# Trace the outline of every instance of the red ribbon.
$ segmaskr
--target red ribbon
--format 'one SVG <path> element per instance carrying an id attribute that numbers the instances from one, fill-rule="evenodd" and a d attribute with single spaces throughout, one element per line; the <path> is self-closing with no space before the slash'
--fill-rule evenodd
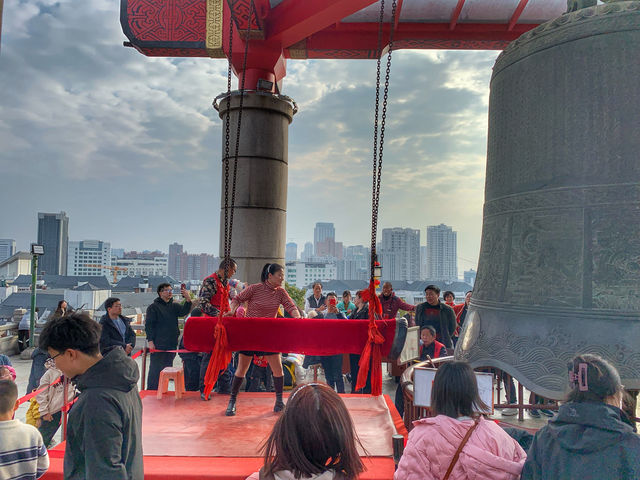
<path id="1" fill-rule="evenodd" d="M 228 348 L 228 339 L 227 332 L 222 320 L 224 314 L 230 310 L 228 298 L 229 294 L 229 290 L 228 286 L 224 286 L 216 274 L 215 276 L 217 289 L 222 292 L 218 320 L 214 331 L 215 343 L 207 369 L 204 381 L 205 385 L 204 396 L 208 398 L 221 372 L 224 371 L 231 360 L 232 353 Z"/>
<path id="2" fill-rule="evenodd" d="M 26 402 L 38 395 L 39 393 L 43 392 L 49 388 L 50 387 L 58 383 L 60 383 L 61 380 L 60 377 L 50 384 L 40 389 L 36 390 L 31 393 L 24 396 L 18 399 L 18 403 L 21 404 Z"/>
<path id="3" fill-rule="evenodd" d="M 378 329 L 375 320 L 377 318 L 382 318 L 382 306 L 380 300 L 375 291 L 375 281 L 372 279 L 367 290 L 362 290 L 359 294 L 363 301 L 369 301 L 369 322 L 368 339 L 363 350 L 359 363 L 359 369 L 356 386 L 356 391 L 365 387 L 370 368 L 371 368 L 371 394 L 377 396 L 382 394 L 382 369 L 381 365 L 382 359 L 381 348 L 385 340 L 383 336 Z"/>

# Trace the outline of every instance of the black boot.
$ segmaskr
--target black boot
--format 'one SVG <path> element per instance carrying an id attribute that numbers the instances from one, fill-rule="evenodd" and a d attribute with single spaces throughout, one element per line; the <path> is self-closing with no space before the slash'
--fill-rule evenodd
<path id="1" fill-rule="evenodd" d="M 279 412 L 284 409 L 285 405 L 282 399 L 283 393 L 284 381 L 284 377 L 283 376 L 279 377 L 273 377 L 274 388 L 276 396 L 276 401 L 274 407 L 274 412 Z"/>
<path id="2" fill-rule="evenodd" d="M 240 377 L 234 376 L 231 388 L 231 392 L 229 402 L 225 414 L 227 416 L 234 416 L 236 413 L 236 402 L 237 396 L 243 381 L 245 377 Z"/>

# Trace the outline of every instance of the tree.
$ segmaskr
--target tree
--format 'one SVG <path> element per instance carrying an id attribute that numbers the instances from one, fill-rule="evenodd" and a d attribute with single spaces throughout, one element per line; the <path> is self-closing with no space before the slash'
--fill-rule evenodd
<path id="1" fill-rule="evenodd" d="M 296 305 L 300 307 L 300 308 L 304 308 L 305 300 L 305 290 L 297 288 L 297 287 L 286 282 L 285 283 L 285 288 Z"/>

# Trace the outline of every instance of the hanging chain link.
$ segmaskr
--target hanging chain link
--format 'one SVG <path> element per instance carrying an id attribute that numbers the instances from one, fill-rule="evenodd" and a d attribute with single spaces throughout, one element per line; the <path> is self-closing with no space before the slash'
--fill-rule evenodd
<path id="1" fill-rule="evenodd" d="M 372 216 L 370 274 L 370 278 L 374 279 L 375 264 L 377 260 L 377 249 L 376 245 L 379 202 L 381 180 L 384 139 L 386 123 L 386 118 L 391 62 L 393 47 L 393 37 L 397 5 L 397 0 L 393 0 L 392 5 L 392 14 L 389 38 L 388 53 L 387 58 L 380 127 L 378 123 L 380 96 L 380 85 L 383 29 L 384 17 L 384 0 L 381 0 L 381 4 L 379 20 L 378 39 L 377 52 L 380 53 L 377 60 L 376 85 L 376 91 L 374 125 L 374 133 L 372 189 Z M 380 130 L 379 147 L 378 144 L 378 130 Z"/>
<path id="2" fill-rule="evenodd" d="M 227 81 L 227 119 L 225 127 L 225 198 L 224 202 L 225 206 L 224 219 L 224 260 L 230 260 L 232 239 L 237 173 L 237 167 L 245 89 L 246 69 L 248 54 L 248 50 L 252 26 L 252 19 L 254 11 L 254 2 L 251 0 L 248 17 L 248 26 L 245 44 L 242 72 L 242 76 L 240 84 L 240 96 L 235 144 L 234 161 L 231 191 L 231 201 L 229 206 L 229 175 L 230 131 L 230 115 L 232 64 L 233 28 L 234 19 L 231 11 L 229 34 L 229 48 Z M 223 281 L 226 281 L 226 270 L 225 268 Z"/>

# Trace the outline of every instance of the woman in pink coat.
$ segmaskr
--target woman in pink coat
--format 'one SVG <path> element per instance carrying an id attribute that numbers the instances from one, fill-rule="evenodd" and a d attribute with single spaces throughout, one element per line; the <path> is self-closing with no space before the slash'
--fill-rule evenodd
<path id="1" fill-rule="evenodd" d="M 492 421 L 487 420 L 473 410 L 487 411 L 488 407 L 480 399 L 474 372 L 467 362 L 452 362 L 442 365 L 438 370 L 434 380 L 431 397 L 431 410 L 436 416 L 416 421 L 393 480 L 443 480 L 450 469 L 449 480 L 514 480 L 519 478 L 527 455 L 517 442 Z M 456 459 L 456 453 L 470 431 L 470 433 Z"/>

